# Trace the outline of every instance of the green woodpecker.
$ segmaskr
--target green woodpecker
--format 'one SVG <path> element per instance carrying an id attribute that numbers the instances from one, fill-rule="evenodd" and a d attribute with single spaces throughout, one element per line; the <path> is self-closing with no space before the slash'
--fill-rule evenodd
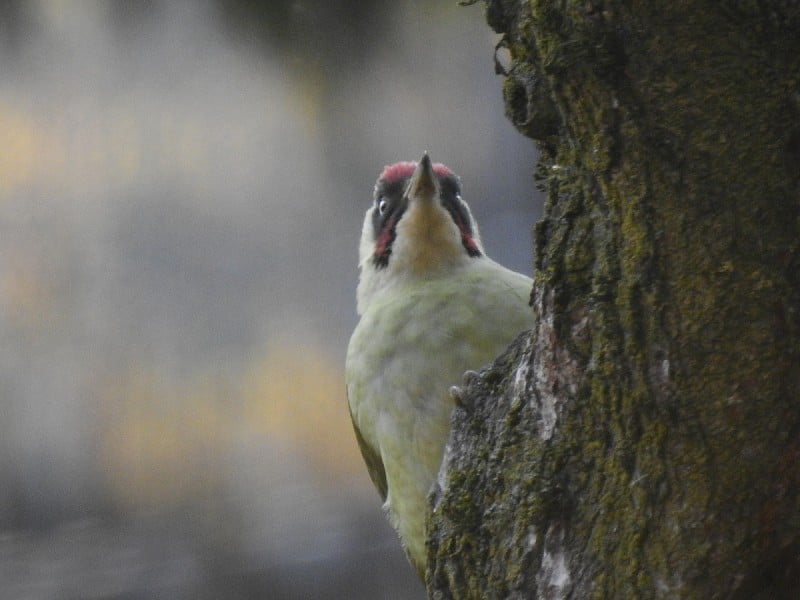
<path id="1" fill-rule="evenodd" d="M 357 439 L 372 480 L 380 494 L 390 522 L 396 530 L 410 560 L 422 578 L 426 567 L 425 522 L 428 494 L 438 474 L 450 426 L 450 417 L 454 402 L 449 389 L 460 382 L 465 371 L 486 365 L 534 320 L 527 303 L 533 282 L 527 277 L 509 270 L 485 256 L 475 221 L 461 195 L 459 178 L 444 165 L 433 164 L 426 153 L 419 163 L 403 162 L 385 167 L 376 184 L 373 204 L 366 212 L 360 245 L 360 276 L 357 291 L 357 309 L 360 319 L 350 339 L 346 362 L 346 383 L 349 405 Z"/>

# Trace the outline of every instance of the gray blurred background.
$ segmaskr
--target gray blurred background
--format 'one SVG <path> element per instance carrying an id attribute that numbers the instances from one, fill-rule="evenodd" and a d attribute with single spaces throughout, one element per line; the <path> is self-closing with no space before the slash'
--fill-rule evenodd
<path id="1" fill-rule="evenodd" d="M 534 149 L 503 117 L 500 79 L 493 74 L 494 37 L 479 6 L 461 8 L 453 1 L 220 0 L 3 0 L 0 11 L 0 599 L 98 599 L 423 598 L 423 592 L 383 516 L 352 436 L 344 395 L 343 364 L 347 340 L 356 320 L 354 301 L 358 237 L 375 178 L 386 163 L 418 159 L 424 150 L 459 173 L 489 254 L 513 269 L 531 273 L 530 230 L 541 205 L 533 186 Z"/>

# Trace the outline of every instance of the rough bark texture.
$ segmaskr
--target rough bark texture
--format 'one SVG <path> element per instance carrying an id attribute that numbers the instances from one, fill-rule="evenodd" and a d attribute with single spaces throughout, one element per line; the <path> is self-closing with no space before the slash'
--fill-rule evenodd
<path id="1" fill-rule="evenodd" d="M 432 598 L 796 598 L 800 584 L 800 12 L 797 2 L 649 2 L 509 0 L 487 2 L 487 18 L 512 56 L 504 87 L 508 116 L 523 133 L 536 139 L 543 153 L 539 173 L 548 192 L 544 219 L 535 227 L 534 327 L 489 369 L 466 382 L 429 520 L 428 590 Z"/>

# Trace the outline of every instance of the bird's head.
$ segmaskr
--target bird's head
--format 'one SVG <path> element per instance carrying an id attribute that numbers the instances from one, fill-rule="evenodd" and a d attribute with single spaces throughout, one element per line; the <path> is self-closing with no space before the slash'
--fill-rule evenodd
<path id="1" fill-rule="evenodd" d="M 358 312 L 362 313 L 374 292 L 389 285 L 411 279 L 429 279 L 444 275 L 482 256 L 484 252 L 476 224 L 467 205 L 462 199 L 459 179 L 448 167 L 439 163 L 433 164 L 426 152 L 419 162 L 399 162 L 385 167 L 375 185 L 373 205 L 366 211 L 360 246 L 360 277 L 358 293 Z"/>

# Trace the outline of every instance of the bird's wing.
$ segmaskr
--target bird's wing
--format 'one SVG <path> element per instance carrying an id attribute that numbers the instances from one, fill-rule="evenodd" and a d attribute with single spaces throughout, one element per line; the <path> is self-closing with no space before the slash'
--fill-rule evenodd
<path id="1" fill-rule="evenodd" d="M 354 415 L 351 409 L 350 413 L 354 431 L 360 450 L 367 467 L 371 480 L 379 492 L 382 502 L 385 502 L 388 494 L 388 488 L 385 470 L 383 462 L 379 452 L 374 449 L 365 439 L 362 435 L 360 431 Z"/>

